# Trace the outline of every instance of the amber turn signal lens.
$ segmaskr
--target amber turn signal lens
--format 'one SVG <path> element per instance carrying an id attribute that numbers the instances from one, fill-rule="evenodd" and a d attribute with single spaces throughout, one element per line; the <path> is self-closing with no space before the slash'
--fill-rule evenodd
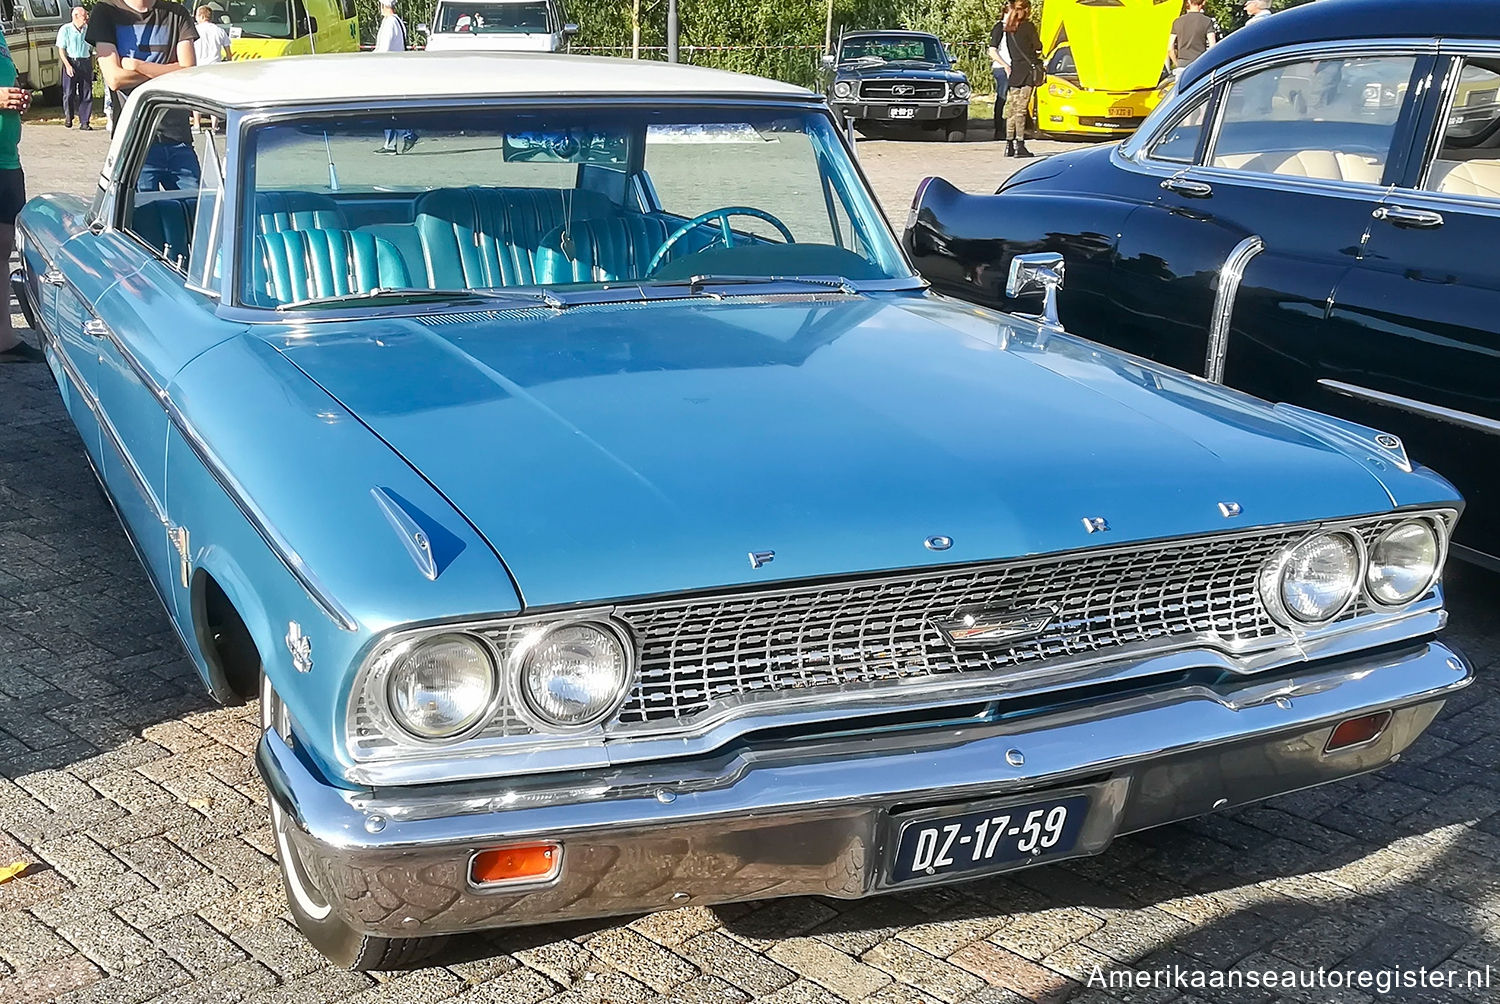
<path id="1" fill-rule="evenodd" d="M 556 841 L 514 845 L 482 851 L 475 855 L 471 864 L 471 881 L 476 885 L 489 885 L 544 880 L 556 874 L 561 866 L 562 847 Z"/>
<path id="2" fill-rule="evenodd" d="M 1371 742 L 1383 732 L 1391 717 L 1391 712 L 1386 711 L 1343 721 L 1335 727 L 1325 747 L 1325 754 Z"/>

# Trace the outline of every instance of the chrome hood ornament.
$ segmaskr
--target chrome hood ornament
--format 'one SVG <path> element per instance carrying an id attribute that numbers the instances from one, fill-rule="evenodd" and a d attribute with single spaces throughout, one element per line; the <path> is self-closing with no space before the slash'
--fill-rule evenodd
<path id="1" fill-rule="evenodd" d="M 931 621 L 952 645 L 959 647 L 982 647 L 1026 639 L 1038 635 L 1050 625 L 1057 615 L 1056 609 L 1048 607 L 1023 610 L 996 610 L 990 609 L 967 611 L 952 619 Z"/>

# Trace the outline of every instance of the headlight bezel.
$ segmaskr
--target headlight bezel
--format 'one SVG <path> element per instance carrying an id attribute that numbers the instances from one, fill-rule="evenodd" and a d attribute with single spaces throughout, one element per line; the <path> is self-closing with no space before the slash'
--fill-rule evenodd
<path id="1" fill-rule="evenodd" d="M 836 98 L 846 99 L 853 96 L 853 86 L 851 82 L 844 80 L 834 82 L 832 89 L 833 95 Z"/>
<path id="2" fill-rule="evenodd" d="M 1441 579 L 1449 552 L 1449 528 L 1446 521 L 1435 515 L 1421 514 L 1404 519 L 1383 531 L 1369 546 L 1365 571 L 1362 577 L 1361 591 L 1373 608 L 1385 613 L 1401 611 L 1418 602 L 1432 590 Z M 1434 538 L 1436 554 L 1432 571 L 1423 585 L 1407 599 L 1392 603 L 1384 600 L 1376 594 L 1369 579 L 1375 567 L 1375 554 L 1382 543 L 1398 530 L 1412 524 L 1424 525 Z"/>
<path id="3" fill-rule="evenodd" d="M 499 665 L 492 647 L 481 637 L 463 630 L 441 630 L 402 640 L 382 654 L 383 665 L 375 695 L 375 703 L 389 723 L 395 727 L 403 740 L 426 746 L 445 746 L 464 741 L 481 731 L 494 715 L 504 694 Z M 400 662 L 422 646 L 434 644 L 446 638 L 456 638 L 474 646 L 482 655 L 489 668 L 489 694 L 479 711 L 469 723 L 452 733 L 442 736 L 425 735 L 411 728 L 396 708 L 392 696 L 393 685 Z"/>
<path id="4" fill-rule="evenodd" d="M 955 99 L 966 100 L 971 96 L 971 86 L 965 81 L 959 81 L 953 85 L 953 95 Z"/>
<path id="5" fill-rule="evenodd" d="M 506 657 L 505 685 L 511 709 L 525 722 L 542 735 L 559 736 L 574 736 L 599 729 L 616 715 L 634 688 L 639 656 L 634 640 L 624 626 L 611 618 L 594 616 L 562 619 L 541 623 L 518 644 Z M 525 678 L 527 657 L 547 637 L 560 630 L 581 626 L 592 628 L 612 636 L 621 649 L 624 667 L 617 693 L 604 710 L 582 723 L 570 724 L 554 722 L 537 711 L 532 704 Z"/>
<path id="6" fill-rule="evenodd" d="M 1311 631 L 1325 627 L 1344 615 L 1363 593 L 1368 561 L 1367 547 L 1361 534 L 1353 527 L 1318 527 L 1286 546 L 1262 567 L 1257 583 L 1257 590 L 1272 619 L 1295 633 Z M 1343 601 L 1333 612 L 1320 619 L 1312 620 L 1306 619 L 1290 610 L 1284 599 L 1285 576 L 1293 558 L 1300 549 L 1325 536 L 1339 536 L 1351 542 L 1355 553 L 1356 563 L 1351 587 Z"/>

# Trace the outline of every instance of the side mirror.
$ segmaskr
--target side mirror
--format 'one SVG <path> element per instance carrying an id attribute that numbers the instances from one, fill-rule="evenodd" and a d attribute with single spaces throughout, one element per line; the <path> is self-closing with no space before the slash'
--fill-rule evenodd
<path id="1" fill-rule="evenodd" d="M 562 33 L 565 37 L 569 37 L 576 36 L 579 32 L 579 26 L 575 23 L 568 23 L 563 26 Z"/>
<path id="2" fill-rule="evenodd" d="M 1057 295 L 1064 282 L 1065 264 L 1063 256 L 1059 253 L 1045 252 L 1018 255 L 1012 260 L 1006 285 L 1006 296 L 1013 299 L 1040 291 L 1044 296 L 1042 312 L 1034 317 L 1045 326 L 1057 329 L 1062 329 L 1057 310 Z"/>
<path id="3" fill-rule="evenodd" d="M 316 17 L 309 15 L 307 18 L 307 26 L 309 34 L 316 34 L 319 29 Z"/>
<path id="4" fill-rule="evenodd" d="M 835 57 L 831 54 L 824 54 L 821 58 L 821 65 L 826 69 L 831 69 L 835 67 L 836 63 Z"/>

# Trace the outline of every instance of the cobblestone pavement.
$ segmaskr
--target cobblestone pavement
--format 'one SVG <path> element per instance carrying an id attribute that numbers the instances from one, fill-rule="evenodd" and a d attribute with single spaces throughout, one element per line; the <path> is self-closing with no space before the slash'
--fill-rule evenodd
<path id="1" fill-rule="evenodd" d="M 1500 578 L 1460 565 L 1449 576 L 1454 618 L 1449 634 L 1481 667 L 1478 683 L 1458 696 L 1403 761 L 1376 775 L 1120 840 L 1104 855 L 960 886 L 859 902 L 795 899 L 459 938 L 428 969 L 366 975 L 332 969 L 295 933 L 285 912 L 260 785 L 249 758 L 257 737 L 255 708 L 219 708 L 206 699 L 119 528 L 100 497 L 44 367 L 0 368 L 0 837 L 0 862 L 29 861 L 25 874 L 0 886 L 0 1003 L 135 1004 L 139 1002 L 522 1002 L 745 1001 L 999 1002 L 1332 1001 L 1348 1004 L 1374 1000 L 1372 990 L 1101 990 L 1093 974 L 1162 968 L 1270 970 L 1492 967 L 1493 987 L 1407 991 L 1403 1000 L 1457 1004 L 1500 1000 L 1500 636 L 1493 614 Z M 91 184 L 92 166 L 41 161 L 29 145 L 32 184 L 76 170 Z M 37 137 L 65 152 L 68 138 Z"/>

